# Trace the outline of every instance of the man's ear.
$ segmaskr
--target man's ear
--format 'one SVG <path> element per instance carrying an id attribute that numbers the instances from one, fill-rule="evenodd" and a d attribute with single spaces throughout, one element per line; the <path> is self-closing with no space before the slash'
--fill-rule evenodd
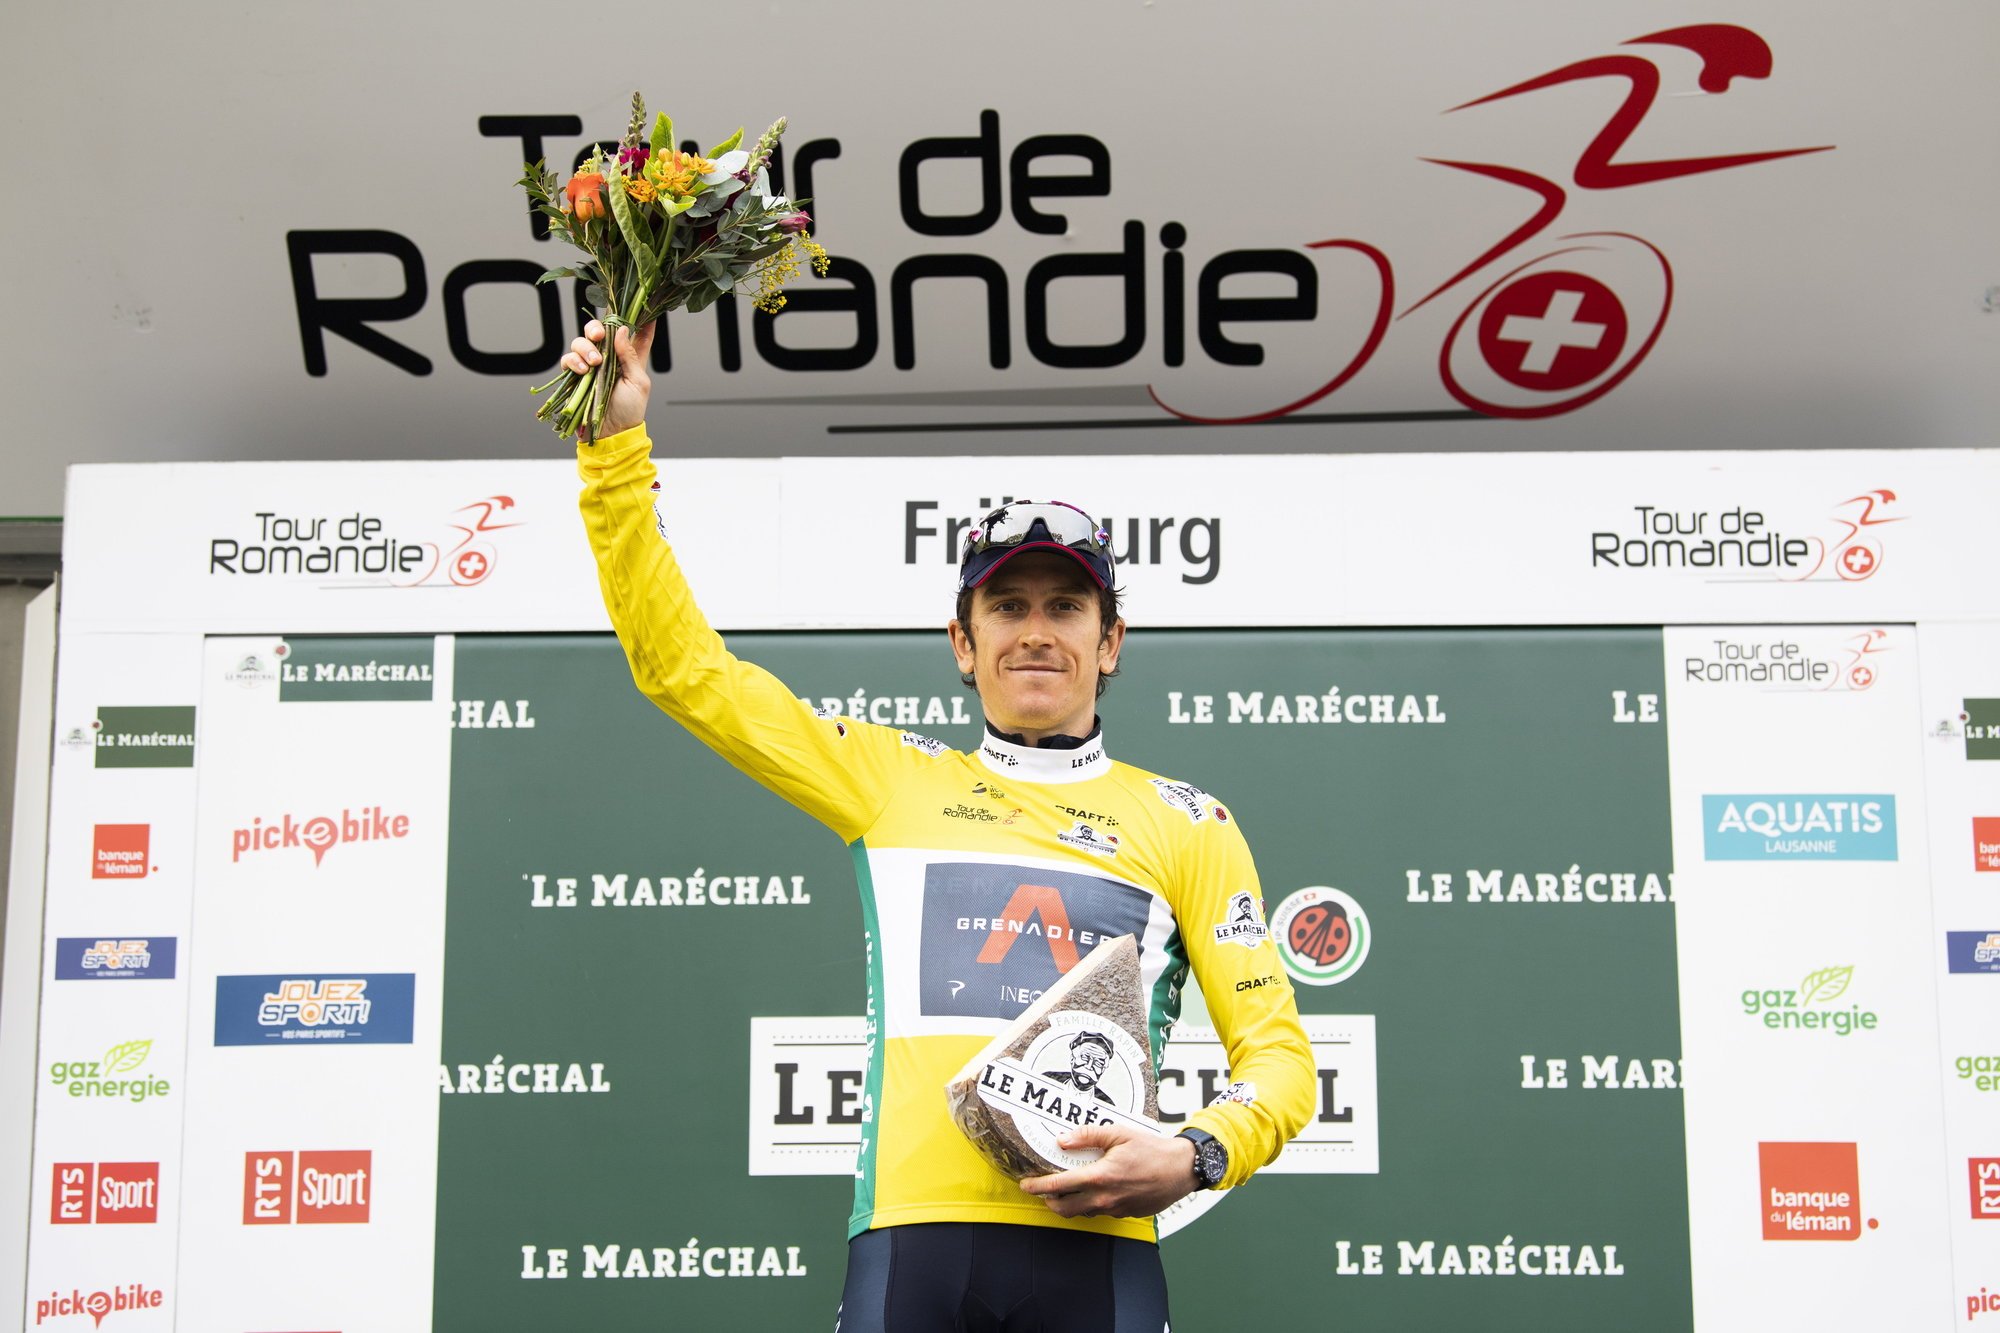
<path id="1" fill-rule="evenodd" d="M 1101 641 L 1098 654 L 1098 664 L 1100 674 L 1108 675 L 1116 670 L 1126 630 L 1126 622 L 1120 617 L 1115 620 L 1111 630 Z"/>
<path id="2" fill-rule="evenodd" d="M 947 624 L 947 633 L 950 640 L 954 657 L 960 674 L 972 674 L 975 666 L 974 642 L 967 628 L 955 618 Z"/>

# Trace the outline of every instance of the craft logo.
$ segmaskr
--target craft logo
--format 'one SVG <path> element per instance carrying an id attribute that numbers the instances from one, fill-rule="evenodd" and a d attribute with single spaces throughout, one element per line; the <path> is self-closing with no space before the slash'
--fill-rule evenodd
<path id="1" fill-rule="evenodd" d="M 1752 685 L 1765 692 L 1816 691 L 1858 692 L 1869 689 L 1879 680 L 1883 656 L 1891 650 L 1889 631 L 1877 627 L 1845 638 L 1838 646 L 1809 646 L 1786 634 L 1772 639 L 1763 635 L 1716 638 L 1701 652 L 1682 659 L 1683 678 L 1690 683 Z"/>
<path id="2" fill-rule="evenodd" d="M 2000 1220 L 2000 1158 L 1968 1158 L 1970 1189 L 1971 1215 L 1973 1220 Z"/>
<path id="3" fill-rule="evenodd" d="M 370 1044 L 410 1044 L 413 1039 L 414 973 L 345 974 L 218 976 L 213 1040 L 217 1046 L 334 1042 Z"/>
<path id="4" fill-rule="evenodd" d="M 1270 929 L 1286 971 L 1299 981 L 1316 986 L 1333 986 L 1354 976 L 1366 961 L 1372 942 L 1372 934 L 1365 911 L 1354 897 L 1338 889 L 1326 886 L 1308 886 L 1284 898 L 1271 916 Z"/>
<path id="5" fill-rule="evenodd" d="M 1246 890 L 1239 890 L 1230 897 L 1225 920 L 1213 926 L 1216 944 L 1233 943 L 1251 950 L 1260 948 L 1270 933 L 1261 916 L 1261 905 L 1256 896 Z"/>
<path id="6" fill-rule="evenodd" d="M 1127 934 L 1143 939 L 1154 897 L 1136 886 L 1060 870 L 985 863 L 935 863 L 925 867 L 919 993 L 922 1015 L 1013 1019 L 1101 942 Z M 1142 969 L 1148 960 L 1141 945 Z"/>
<path id="7" fill-rule="evenodd" d="M 128 1283 L 108 1290 L 102 1289 L 86 1294 L 77 1288 L 66 1294 L 56 1291 L 36 1300 L 35 1324 L 39 1326 L 51 1319 L 89 1315 L 94 1327 L 100 1327 L 107 1316 L 118 1313 L 160 1309 L 164 1302 L 164 1291 L 139 1283 Z"/>
<path id="8" fill-rule="evenodd" d="M 97 980 L 101 981 L 171 979 L 175 976 L 177 940 L 172 937 L 119 938 L 65 937 L 56 940 L 56 980 Z"/>
<path id="9" fill-rule="evenodd" d="M 136 1104 L 168 1094 L 172 1089 L 169 1081 L 149 1073 L 130 1078 L 118 1077 L 138 1071 L 145 1063 L 154 1044 L 151 1038 L 118 1043 L 105 1051 L 100 1059 L 91 1061 L 56 1061 L 49 1066 L 50 1084 L 71 1098 L 98 1098 L 128 1100 Z"/>
<path id="10" fill-rule="evenodd" d="M 385 520 L 364 514 L 287 516 L 271 511 L 255 511 L 233 536 L 210 538 L 207 568 L 209 576 L 317 576 L 325 586 L 462 587 L 481 584 L 496 567 L 496 551 L 488 534 L 523 524 L 495 521 L 515 507 L 512 497 L 495 494 L 454 510 L 444 525 L 447 532 L 436 541 L 409 541 L 385 531 Z"/>
<path id="11" fill-rule="evenodd" d="M 100 706 L 91 727 L 94 737 L 94 768 L 193 768 L 197 709 L 193 706 Z"/>
<path id="12" fill-rule="evenodd" d="M 1828 517 L 1807 523 L 1805 532 L 1784 528 L 1761 511 L 1741 506 L 1719 509 L 1633 505 L 1634 517 L 1621 526 L 1590 533 L 1591 569 L 1684 569 L 1701 575 L 1711 582 L 1770 581 L 1860 582 L 1871 578 L 1884 564 L 1883 539 L 1872 529 L 1903 521 L 1910 516 L 1892 512 L 1898 498 L 1892 490 L 1875 489 L 1834 504 Z"/>
<path id="13" fill-rule="evenodd" d="M 1969 760 L 2000 760 L 2000 699 L 1969 699 L 1963 701 L 1964 709 L 1960 718 L 1965 747 L 1965 757 Z"/>
<path id="14" fill-rule="evenodd" d="M 1115 857 L 1119 849 L 1119 838 L 1115 835 L 1101 833 L 1091 824 L 1078 819 L 1068 832 L 1055 835 L 1059 842 L 1105 857 Z"/>
<path id="15" fill-rule="evenodd" d="M 433 701 L 435 638 L 426 635 L 375 637 L 294 637 L 278 647 L 286 656 L 279 679 L 279 699 L 281 703 L 320 702 Z"/>
<path id="16" fill-rule="evenodd" d="M 327 852 L 337 845 L 389 841 L 408 837 L 410 817 L 401 814 L 389 816 L 380 805 L 360 807 L 358 811 L 343 808 L 337 818 L 323 815 L 298 821 L 286 813 L 268 823 L 254 816 L 250 826 L 232 830 L 232 863 L 239 862 L 246 855 L 269 850 L 303 848 L 311 852 L 316 869 L 321 865 Z"/>
<path id="17" fill-rule="evenodd" d="M 1762 1231 L 1764 1240 L 1851 1241 L 1859 1238 L 1861 1227 L 1857 1146 L 1853 1143 L 1758 1143 L 1763 1212 Z"/>
<path id="18" fill-rule="evenodd" d="M 2000 973 L 2000 931 L 1948 931 L 1947 936 L 1947 954 L 1949 971 L 1953 973 Z"/>
<path id="19" fill-rule="evenodd" d="M 152 1224 L 158 1220 L 159 1167 L 157 1162 L 54 1163 L 50 1221 L 57 1225 L 86 1224 Z"/>
<path id="20" fill-rule="evenodd" d="M 1844 1037 L 1858 1031 L 1876 1030 L 1878 1014 L 1855 1005 L 1836 1007 L 1833 1003 L 1846 995 L 1856 969 L 1850 966 L 1824 968 L 1807 974 L 1797 987 L 1742 991 L 1740 998 L 1744 1013 L 1761 1023 L 1766 1029 L 1777 1031 L 1821 1031 Z"/>
<path id="21" fill-rule="evenodd" d="M 1896 797 L 1888 794 L 1831 794 L 1797 795 L 1726 794 L 1702 796 L 1706 861 L 1789 860 L 1844 860 L 1897 861 Z"/>
<path id="22" fill-rule="evenodd" d="M 1979 872 L 2000 872 L 2000 816 L 1983 817 L 1975 816 L 1972 820 L 1975 858 L 1974 869 Z"/>
<path id="23" fill-rule="evenodd" d="M 370 1219 L 372 1174 L 372 1150 L 343 1150 L 339 1151 L 255 1152 L 245 1153 L 242 1221 L 244 1225 L 366 1224 Z"/>
<path id="24" fill-rule="evenodd" d="M 144 879 L 153 868 L 149 865 L 150 824 L 96 824 L 94 828 L 91 873 L 92 879 Z"/>

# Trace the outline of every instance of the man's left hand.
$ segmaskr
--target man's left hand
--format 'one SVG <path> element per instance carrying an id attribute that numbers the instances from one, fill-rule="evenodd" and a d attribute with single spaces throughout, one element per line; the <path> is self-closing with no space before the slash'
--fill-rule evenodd
<path id="1" fill-rule="evenodd" d="M 1040 1198 L 1057 1214 L 1066 1218 L 1098 1216 L 1141 1217 L 1154 1215 L 1194 1190 L 1194 1144 L 1185 1138 L 1152 1134 L 1113 1124 L 1079 1127 L 1058 1139 L 1063 1149 L 1103 1148 L 1100 1160 L 1074 1170 L 1024 1179 L 1020 1188 Z"/>

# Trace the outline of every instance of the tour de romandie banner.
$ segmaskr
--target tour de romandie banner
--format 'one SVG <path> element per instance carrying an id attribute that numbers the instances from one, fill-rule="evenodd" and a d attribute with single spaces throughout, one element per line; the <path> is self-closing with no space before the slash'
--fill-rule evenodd
<path id="1" fill-rule="evenodd" d="M 1666 727 L 1637 723 L 1664 688 L 1656 630 L 1154 632 L 1135 637 L 1101 707 L 1114 756 L 1212 791 L 1241 822 L 1257 859 L 1273 938 L 1294 981 L 1320 1069 L 1317 1115 L 1276 1164 L 1228 1196 L 1205 1196 L 1171 1219 L 1163 1244 L 1177 1329 L 1338 1325 L 1355 1329 L 1689 1328 L 1692 1318 Z M 855 1146 L 865 1132 L 864 930 L 846 848 L 701 747 L 639 696 L 609 636 L 458 637 L 452 747 L 433 1320 L 437 1330 L 830 1327 L 841 1285 Z M 732 635 L 731 646 L 812 700 L 968 747 L 977 735 L 978 701 L 953 683 L 935 635 Z M 1162 1114 L 1182 1116 L 1227 1084 L 1219 1049 L 1193 1008 L 1166 1052 Z"/>

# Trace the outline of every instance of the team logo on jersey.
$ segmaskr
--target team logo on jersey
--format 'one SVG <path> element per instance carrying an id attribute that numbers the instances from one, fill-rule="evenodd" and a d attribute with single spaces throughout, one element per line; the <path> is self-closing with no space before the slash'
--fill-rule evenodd
<path id="1" fill-rule="evenodd" d="M 1118 836 L 1099 832 L 1092 824 L 1078 819 L 1068 832 L 1056 834 L 1058 842 L 1085 850 L 1097 855 L 1108 857 L 1114 857 L 1120 848 Z"/>
<path id="2" fill-rule="evenodd" d="M 1268 937 L 1269 931 L 1262 919 L 1256 897 L 1248 891 L 1238 891 L 1230 897 L 1225 919 L 1214 926 L 1214 937 L 1217 944 L 1234 943 L 1253 950 L 1259 948 Z"/>
<path id="3" fill-rule="evenodd" d="M 1061 870 L 980 863 L 934 863 L 925 870 L 918 1002 L 924 1016 L 1013 1019 L 1102 941 L 1129 933 L 1143 940 L 1153 896 L 1135 886 Z"/>
<path id="4" fill-rule="evenodd" d="M 1372 940 L 1366 913 L 1354 898 L 1338 889 L 1322 886 L 1304 888 L 1283 899 L 1271 917 L 1271 930 L 1286 970 L 1296 979 L 1314 986 L 1336 985 L 1352 976 L 1365 962 Z"/>
<path id="5" fill-rule="evenodd" d="M 906 746 L 917 749 L 932 758 L 936 758 L 948 749 L 946 743 L 940 740 L 904 730 L 901 734 L 901 743 Z"/>

